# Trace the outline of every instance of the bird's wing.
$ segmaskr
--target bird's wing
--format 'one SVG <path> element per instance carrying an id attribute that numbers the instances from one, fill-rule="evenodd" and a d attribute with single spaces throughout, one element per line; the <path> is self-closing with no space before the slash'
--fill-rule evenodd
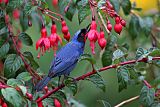
<path id="1" fill-rule="evenodd" d="M 60 50 L 57 54 L 57 55 L 53 61 L 49 71 L 49 76 L 53 77 L 53 76 L 57 75 L 66 70 L 72 66 L 76 63 L 77 63 L 78 59 L 80 55 L 79 51 L 77 50 L 76 49 L 75 45 L 73 44 L 68 44 Z"/>

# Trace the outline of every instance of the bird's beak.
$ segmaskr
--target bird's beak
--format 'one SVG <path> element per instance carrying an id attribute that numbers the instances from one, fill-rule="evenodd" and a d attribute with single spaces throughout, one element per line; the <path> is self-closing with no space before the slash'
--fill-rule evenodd
<path id="1" fill-rule="evenodd" d="M 90 31 L 90 25 L 92 24 L 89 24 L 86 28 L 85 40 L 85 42 L 88 36 L 88 32 Z"/>

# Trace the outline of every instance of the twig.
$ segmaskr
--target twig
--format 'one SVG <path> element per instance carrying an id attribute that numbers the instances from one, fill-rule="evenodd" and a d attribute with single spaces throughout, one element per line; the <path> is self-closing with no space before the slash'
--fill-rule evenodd
<path id="1" fill-rule="evenodd" d="M 133 64 L 137 62 L 146 62 L 147 64 L 148 58 L 144 58 L 142 59 L 136 60 L 132 60 L 120 63 L 121 64 L 115 64 L 101 68 L 97 71 L 100 72 L 101 72 L 109 69 L 116 68 L 116 67 L 130 64 Z M 36 101 L 37 102 L 39 102 L 46 98 L 52 94 L 56 92 L 66 86 L 63 84 L 61 85 L 60 86 L 55 88 L 48 93 L 43 96 Z M 96 72 L 90 71 L 92 72 L 89 72 L 83 75 L 76 78 L 75 80 L 78 81 L 83 80 L 88 77 L 92 75 L 98 73 Z M 160 57 L 153 57 L 152 60 L 160 60 Z"/>
<path id="2" fill-rule="evenodd" d="M 47 9 L 43 9 L 40 7 L 37 8 L 40 10 L 41 10 L 41 12 L 48 16 L 52 19 L 59 21 L 61 21 L 61 20 L 47 13 L 49 12 L 53 14 L 57 14 L 56 15 L 61 17 L 62 19 L 62 15 L 59 14 L 51 11 Z"/>
<path id="3" fill-rule="evenodd" d="M 98 14 L 104 27 L 108 34 L 110 34 L 110 31 L 108 30 L 104 20 L 100 12 L 98 12 Z"/>
<path id="4" fill-rule="evenodd" d="M 139 96 L 134 96 L 136 97 L 133 97 L 122 102 L 115 106 L 113 107 L 120 107 L 135 100 L 139 99 Z"/>

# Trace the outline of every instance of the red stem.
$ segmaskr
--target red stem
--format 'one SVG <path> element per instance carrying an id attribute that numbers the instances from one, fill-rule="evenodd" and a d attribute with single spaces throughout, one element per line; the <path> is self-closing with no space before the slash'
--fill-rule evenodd
<path id="1" fill-rule="evenodd" d="M 148 60 L 148 58 L 144 58 L 142 59 L 136 60 L 132 60 L 120 63 L 121 64 L 115 64 L 101 68 L 97 71 L 100 72 L 110 69 L 115 68 L 116 68 L 116 67 L 130 64 L 133 64 L 137 62 L 147 62 Z M 66 86 L 63 84 L 61 85 L 60 86 L 55 88 L 48 93 L 47 93 L 36 101 L 37 102 L 39 102 L 46 98 L 52 94 L 56 92 Z M 92 72 L 89 72 L 83 75 L 76 78 L 77 79 L 74 79 L 78 81 L 83 80 L 88 77 L 92 75 L 98 73 L 96 72 L 90 71 Z M 142 81 L 144 82 L 146 86 L 150 87 L 150 84 L 146 81 Z M 152 60 L 160 60 L 160 57 L 153 57 Z"/>

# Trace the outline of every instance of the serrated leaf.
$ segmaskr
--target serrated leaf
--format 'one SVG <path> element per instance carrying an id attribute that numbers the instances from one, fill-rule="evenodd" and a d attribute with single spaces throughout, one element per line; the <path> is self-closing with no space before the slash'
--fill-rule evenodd
<path id="1" fill-rule="evenodd" d="M 10 0 L 7 6 L 7 9 L 6 10 L 10 11 L 14 9 L 18 8 L 22 6 L 23 0 Z"/>
<path id="2" fill-rule="evenodd" d="M 141 47 L 137 49 L 136 54 L 136 59 L 139 59 L 144 58 L 148 56 L 148 52 L 147 49 L 141 48 Z"/>
<path id="3" fill-rule="evenodd" d="M 54 95 L 54 96 L 58 96 L 61 97 L 65 99 L 67 99 L 67 98 L 64 92 L 60 91 L 57 91 Z"/>
<path id="4" fill-rule="evenodd" d="M 139 28 L 140 24 L 139 18 L 137 16 L 133 15 L 132 14 L 131 19 L 129 23 L 129 29 L 128 29 L 130 36 L 131 34 L 132 39 L 134 39 L 138 36 L 139 36 L 141 29 Z"/>
<path id="5" fill-rule="evenodd" d="M 123 0 L 121 3 L 122 8 L 125 15 L 129 15 L 131 8 L 131 4 L 130 0 Z"/>
<path id="6" fill-rule="evenodd" d="M 124 58 L 125 54 L 119 49 L 117 49 L 117 50 L 113 52 L 113 56 L 112 60 L 114 64 L 117 64 L 124 61 L 125 60 L 125 56 Z"/>
<path id="7" fill-rule="evenodd" d="M 26 51 L 26 52 L 23 53 L 23 54 L 27 60 L 28 60 L 30 64 L 34 69 L 38 69 L 39 68 L 39 64 L 35 61 L 33 56 L 31 52 Z"/>
<path id="8" fill-rule="evenodd" d="M 54 103 L 53 102 L 53 98 L 47 98 L 42 101 L 43 102 L 43 106 L 46 107 L 53 107 Z"/>
<path id="9" fill-rule="evenodd" d="M 31 2 L 27 2 L 24 7 L 23 11 L 25 16 L 29 15 L 33 12 L 31 11 L 35 11 L 37 8 L 37 6 L 33 6 Z"/>
<path id="10" fill-rule="evenodd" d="M 6 33 L 8 33 L 8 30 L 6 26 L 1 29 L 0 30 L 0 36 Z"/>
<path id="11" fill-rule="evenodd" d="M 77 92 L 77 87 L 78 89 L 77 84 L 73 79 L 67 78 L 69 79 L 65 80 L 65 82 L 64 82 L 67 87 L 73 92 L 73 94 L 74 96 Z"/>
<path id="12" fill-rule="evenodd" d="M 88 16 L 90 15 L 90 8 L 88 2 L 88 0 L 83 0 L 79 2 L 78 3 L 78 16 L 79 24 Z"/>
<path id="13" fill-rule="evenodd" d="M 10 46 L 8 42 L 4 44 L 3 44 L 0 49 L 0 58 L 4 58 L 2 57 L 6 56 L 7 52 L 8 53 Z"/>
<path id="14" fill-rule="evenodd" d="M 25 82 L 29 81 L 32 77 L 28 72 L 23 72 L 19 74 L 16 78 L 19 80 L 21 80 Z"/>
<path id="15" fill-rule="evenodd" d="M 17 86 L 20 88 L 24 96 L 26 96 L 27 90 L 28 89 L 24 86 L 19 86 L 21 85 Z"/>
<path id="16" fill-rule="evenodd" d="M 91 64 L 95 64 L 96 62 L 96 60 L 89 54 L 83 54 L 83 56 L 82 54 L 79 60 L 79 61 L 86 60 L 90 62 Z"/>
<path id="17" fill-rule="evenodd" d="M 33 42 L 31 38 L 27 33 L 23 32 L 21 33 L 20 33 L 18 37 L 22 42 L 23 43 L 28 46 L 32 46 L 33 44 Z"/>
<path id="18" fill-rule="evenodd" d="M 7 81 L 7 85 L 15 87 L 19 85 L 24 85 L 23 82 L 17 79 L 12 79 L 14 78 L 10 79 Z"/>
<path id="19" fill-rule="evenodd" d="M 130 79 L 129 76 L 128 72 L 129 74 L 129 72 L 127 68 L 123 66 L 122 66 L 118 68 L 117 69 L 117 74 L 119 86 L 119 92 L 123 91 L 122 90 L 127 88 L 127 83 L 128 83 Z"/>
<path id="20" fill-rule="evenodd" d="M 4 63 L 4 68 L 5 72 L 16 72 L 21 66 L 23 64 L 21 59 L 20 56 L 19 56 L 15 54 L 10 54 L 6 59 Z"/>
<path id="21" fill-rule="evenodd" d="M 153 57 L 157 57 L 160 56 L 160 49 L 156 48 L 151 48 L 148 50 L 149 54 L 148 55 Z"/>
<path id="22" fill-rule="evenodd" d="M 153 107 L 160 107 L 160 102 L 157 101 L 155 102 L 150 106 Z"/>
<path id="23" fill-rule="evenodd" d="M 90 76 L 88 76 L 90 77 L 86 79 L 90 81 L 103 91 L 105 92 L 106 87 L 105 89 L 105 83 L 101 76 L 99 74 L 95 74 Z"/>
<path id="24" fill-rule="evenodd" d="M 150 107 L 153 102 L 154 104 L 155 93 L 155 89 L 151 88 L 146 87 L 148 86 L 143 86 L 143 87 L 140 94 L 140 98 L 139 98 L 141 103 L 145 106 L 146 106 Z"/>
<path id="25" fill-rule="evenodd" d="M 10 103 L 15 107 L 22 107 L 22 98 L 18 92 L 13 88 L 7 88 L 5 89 L 1 89 L 1 92 L 3 96 L 5 99 L 6 100 Z"/>

